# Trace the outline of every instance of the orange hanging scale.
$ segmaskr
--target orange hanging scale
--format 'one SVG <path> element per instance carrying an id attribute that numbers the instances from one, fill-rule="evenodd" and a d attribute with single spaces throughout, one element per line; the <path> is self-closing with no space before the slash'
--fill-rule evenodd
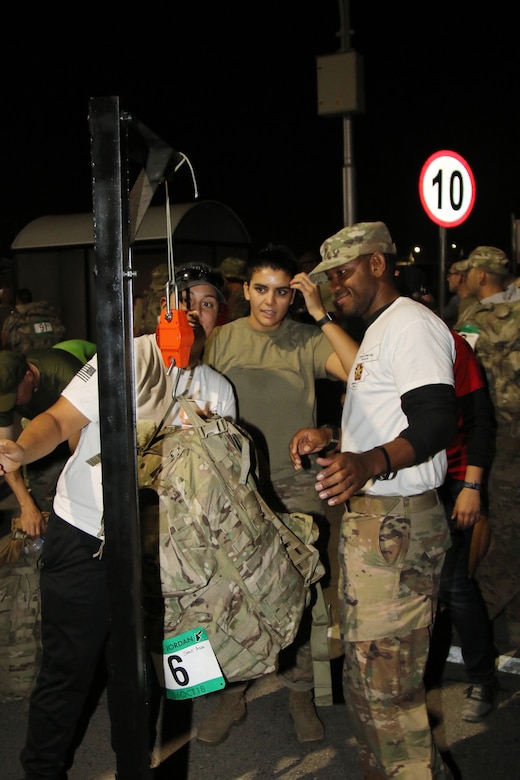
<path id="1" fill-rule="evenodd" d="M 165 365 L 169 372 L 174 366 L 181 369 L 189 366 L 191 348 L 194 342 L 194 331 L 188 320 L 187 312 L 178 308 L 179 299 L 177 285 L 175 281 L 170 204 L 168 189 L 168 181 L 165 179 L 166 203 L 166 223 L 168 270 L 168 280 L 166 284 L 166 308 L 160 313 L 159 322 L 156 329 L 156 339 Z M 171 308 L 172 296 L 174 296 L 175 304 L 173 309 Z"/>
<path id="2" fill-rule="evenodd" d="M 168 369 L 172 367 L 185 368 L 189 365 L 191 348 L 194 341 L 194 330 L 189 324 L 186 311 L 177 309 L 171 310 L 167 309 L 161 312 L 156 334 L 157 343 L 161 351 L 164 363 Z"/>

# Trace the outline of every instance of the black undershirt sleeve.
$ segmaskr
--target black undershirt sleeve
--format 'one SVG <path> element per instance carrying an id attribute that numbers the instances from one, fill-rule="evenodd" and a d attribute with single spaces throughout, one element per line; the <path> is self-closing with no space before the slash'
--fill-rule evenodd
<path id="1" fill-rule="evenodd" d="M 483 468 L 488 467 L 491 448 L 493 414 L 492 407 L 486 388 L 480 388 L 476 390 L 458 398 L 462 419 L 462 426 L 466 437 L 467 459 L 467 464 Z"/>
<path id="2" fill-rule="evenodd" d="M 401 398 L 401 405 L 410 425 L 398 435 L 410 443 L 416 454 L 415 464 L 425 461 L 439 451 L 444 449 L 451 444 L 457 433 L 457 401 L 453 387 L 442 384 L 432 384 L 423 386 L 405 393 Z"/>

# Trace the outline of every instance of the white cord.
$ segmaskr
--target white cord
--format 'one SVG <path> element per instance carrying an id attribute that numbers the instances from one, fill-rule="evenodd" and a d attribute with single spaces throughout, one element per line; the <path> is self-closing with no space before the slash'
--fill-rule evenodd
<path id="1" fill-rule="evenodd" d="M 177 165 L 174 170 L 174 174 L 185 162 L 187 164 L 190 170 L 191 175 L 194 189 L 194 199 L 198 198 L 198 191 L 196 179 L 193 167 L 188 157 L 182 152 L 178 152 L 182 159 Z"/>
<path id="2" fill-rule="evenodd" d="M 178 309 L 179 306 L 177 285 L 175 283 L 175 270 L 172 235 L 170 202 L 168 186 L 168 182 L 166 178 L 165 183 L 166 205 L 167 252 L 168 280 L 166 286 L 167 310 L 167 314 L 171 316 L 170 295 L 170 288 L 173 287 L 175 294 L 175 304 L 174 308 Z M 182 158 L 173 170 L 175 174 L 185 162 L 188 166 L 191 174 L 194 190 L 194 197 L 198 199 L 198 191 L 196 179 L 193 167 L 188 157 L 183 152 L 177 152 Z"/>
<path id="3" fill-rule="evenodd" d="M 178 310 L 178 292 L 177 287 L 175 284 L 175 274 L 173 248 L 170 202 L 168 186 L 168 181 L 165 179 L 166 209 L 166 221 L 167 243 L 167 256 L 168 278 L 166 286 L 167 310 L 168 314 L 171 314 L 170 297 L 170 286 L 173 285 L 175 293 L 175 304 L 174 308 Z"/>

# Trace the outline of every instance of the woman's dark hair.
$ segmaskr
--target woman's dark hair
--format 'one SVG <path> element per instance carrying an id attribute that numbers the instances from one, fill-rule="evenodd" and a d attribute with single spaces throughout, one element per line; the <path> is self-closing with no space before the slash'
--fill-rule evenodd
<path id="1" fill-rule="evenodd" d="M 298 261 L 291 249 L 284 245 L 277 245 L 270 243 L 264 248 L 257 252 L 255 256 L 248 262 L 247 279 L 249 282 L 254 271 L 260 268 L 271 268 L 274 270 L 282 270 L 286 272 L 291 279 L 298 273 L 299 269 Z"/>

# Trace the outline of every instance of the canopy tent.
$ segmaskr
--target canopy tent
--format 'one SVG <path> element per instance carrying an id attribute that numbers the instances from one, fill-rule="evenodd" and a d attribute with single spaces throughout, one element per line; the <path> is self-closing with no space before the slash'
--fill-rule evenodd
<path id="1" fill-rule="evenodd" d="M 93 218 L 91 213 L 63 215 L 48 215 L 37 218 L 24 227 L 12 242 L 14 283 L 16 289 L 29 288 L 35 300 L 46 300 L 56 307 L 66 327 L 67 338 L 81 338 L 96 342 L 96 312 L 95 265 Z M 169 205 L 175 263 L 197 261 L 216 266 L 227 256 L 249 257 L 251 239 L 245 226 L 231 208 L 217 201 L 209 200 Z M 150 285 L 152 269 L 167 260 L 167 222 L 165 205 L 148 207 L 133 241 L 132 263 L 135 272 L 134 295 L 140 295 Z"/>
<path id="2" fill-rule="evenodd" d="M 238 217 L 228 206 L 216 201 L 196 201 L 191 203 L 171 204 L 170 208 L 172 235 L 175 241 L 184 241 L 234 245 L 248 247 L 250 243 L 250 237 L 245 227 Z M 15 238 L 11 246 L 14 252 L 48 248 L 87 246 L 92 246 L 94 241 L 93 230 L 93 219 L 91 213 L 63 215 L 48 215 L 37 218 L 24 227 Z M 165 240 L 167 235 L 166 210 L 165 206 L 150 206 L 146 212 L 134 240 L 137 243 Z"/>

